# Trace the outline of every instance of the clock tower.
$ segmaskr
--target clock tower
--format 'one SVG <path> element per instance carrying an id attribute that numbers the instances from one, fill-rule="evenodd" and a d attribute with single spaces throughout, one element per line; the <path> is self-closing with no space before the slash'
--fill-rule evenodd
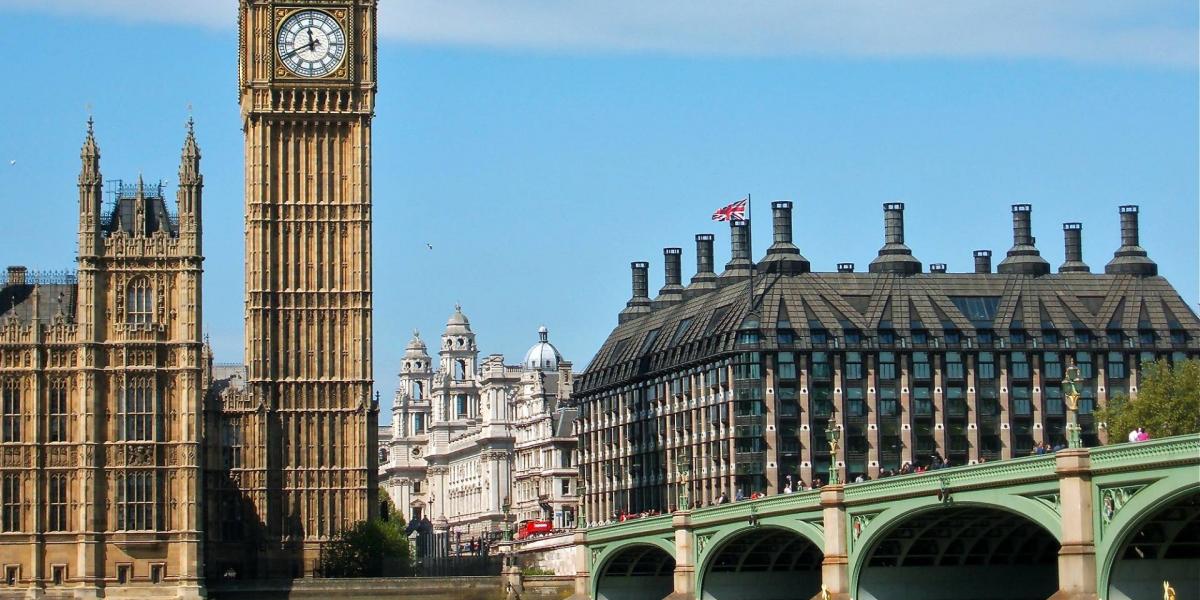
<path id="1" fill-rule="evenodd" d="M 240 0 L 239 81 L 245 144 L 245 299 L 246 409 L 236 419 L 244 448 L 241 473 L 231 478 L 253 515 L 257 534 L 268 555 L 254 568 L 259 576 L 312 574 L 324 543 L 356 522 L 371 518 L 377 510 L 377 405 L 372 396 L 372 201 L 371 126 L 376 88 L 376 0 Z"/>

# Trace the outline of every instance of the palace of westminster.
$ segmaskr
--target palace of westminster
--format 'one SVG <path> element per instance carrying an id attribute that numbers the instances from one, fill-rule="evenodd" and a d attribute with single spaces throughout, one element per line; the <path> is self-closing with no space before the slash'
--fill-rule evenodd
<path id="1" fill-rule="evenodd" d="M 792 239 L 791 202 L 773 203 L 773 242 L 762 261 L 753 261 L 748 220 L 731 222 L 732 258 L 719 275 L 714 268 L 712 234 L 696 235 L 696 274 L 683 285 L 680 248 L 665 249 L 665 286 L 650 298 L 647 262 L 632 263 L 633 293 L 615 328 L 585 370 L 575 374 L 543 330 L 519 366 L 479 353 L 468 317 L 456 306 L 439 339 L 435 359 L 418 333 L 406 346 L 389 426 L 381 426 L 373 392 L 371 130 L 376 88 L 376 0 L 240 0 L 238 69 L 245 147 L 245 365 L 216 365 L 204 339 L 201 153 L 189 121 L 172 205 L 162 184 L 103 182 L 97 137 L 88 121 L 79 173 L 77 266 L 71 272 L 40 272 L 9 266 L 0 287 L 0 597 L 202 597 L 212 579 L 313 576 L 324 543 L 353 523 L 380 516 L 382 491 L 406 520 L 429 520 L 433 528 L 483 538 L 525 519 L 544 519 L 569 529 L 625 512 L 679 509 L 684 486 L 689 503 L 712 503 L 723 494 L 779 493 L 790 481 L 812 483 L 834 460 L 848 477 L 869 477 L 938 455 L 955 465 L 1024 455 L 1037 443 L 1061 443 L 1066 422 L 1058 383 L 1071 363 L 1083 379 L 1080 418 L 1087 444 L 1101 444 L 1108 434 L 1092 413 L 1117 394 L 1136 397 L 1141 363 L 1200 355 L 1200 321 L 1139 244 L 1137 206 L 1120 207 L 1120 245 L 1101 275 L 1082 262 L 1080 225 L 1064 223 L 1066 259 L 1055 274 L 1034 243 L 1029 205 L 1012 206 L 1013 246 L 993 271 L 990 251 L 976 250 L 974 273 L 950 273 L 939 263 L 925 269 L 904 243 L 903 204 L 885 204 L 885 243 L 865 273 L 841 263 L 835 272 L 814 272 Z M 825 431 L 840 430 L 843 444 L 832 457 Z"/>

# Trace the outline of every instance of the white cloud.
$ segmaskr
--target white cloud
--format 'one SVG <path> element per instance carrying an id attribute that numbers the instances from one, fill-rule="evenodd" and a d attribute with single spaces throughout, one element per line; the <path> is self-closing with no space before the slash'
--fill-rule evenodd
<path id="1" fill-rule="evenodd" d="M 1195 2 L 1186 0 L 663 0 L 380 0 L 381 37 L 404 42 L 586 52 L 654 52 L 686 55 L 837 56 L 897 58 L 919 57 L 986 58 L 1044 58 L 1085 62 L 1193 67 L 1197 64 L 1198 40 Z M 4 8 L 66 14 L 116 17 L 130 20 L 194 24 L 222 28 L 234 26 L 237 0 L 3 0 Z"/>

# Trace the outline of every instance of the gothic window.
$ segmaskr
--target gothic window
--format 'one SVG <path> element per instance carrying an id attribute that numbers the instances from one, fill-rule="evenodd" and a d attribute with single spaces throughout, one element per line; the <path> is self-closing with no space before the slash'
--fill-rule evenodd
<path id="1" fill-rule="evenodd" d="M 222 423 L 222 456 L 225 469 L 238 469 L 243 467 L 243 451 L 244 441 L 240 421 L 236 419 L 231 419 Z"/>
<path id="2" fill-rule="evenodd" d="M 21 442 L 21 404 L 19 380 L 15 378 L 8 378 L 3 381 L 3 388 L 0 392 L 2 402 L 0 418 L 2 422 L 2 442 Z"/>
<path id="3" fill-rule="evenodd" d="M 129 471 L 118 475 L 116 488 L 117 520 L 117 529 L 129 531 L 155 530 L 155 477 L 153 471 Z"/>
<path id="4" fill-rule="evenodd" d="M 126 309 L 127 323 L 134 325 L 146 325 L 151 323 L 153 319 L 153 288 L 145 277 L 137 277 L 128 284 Z"/>
<path id="5" fill-rule="evenodd" d="M 64 442 L 68 441 L 67 383 L 65 379 L 57 379 L 52 381 L 48 393 L 48 420 L 47 441 L 52 442 Z"/>
<path id="6" fill-rule="evenodd" d="M 0 491 L 0 504 L 2 504 L 2 518 L 0 518 L 0 531 L 7 532 L 21 531 L 21 483 L 19 474 L 4 474 Z"/>
<path id="7" fill-rule="evenodd" d="M 67 509 L 67 497 L 68 491 L 67 476 L 63 474 L 49 476 L 48 484 L 48 490 L 49 504 L 47 518 L 47 531 L 63 531 L 68 530 Z"/>
<path id="8" fill-rule="evenodd" d="M 156 400 L 156 391 L 151 377 L 133 377 L 128 380 L 118 405 L 118 439 L 124 441 L 148 441 L 154 439 L 154 416 Z"/>

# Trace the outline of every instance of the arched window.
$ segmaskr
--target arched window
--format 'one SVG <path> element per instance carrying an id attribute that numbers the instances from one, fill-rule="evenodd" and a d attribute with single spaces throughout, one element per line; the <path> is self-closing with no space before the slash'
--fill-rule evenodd
<path id="1" fill-rule="evenodd" d="M 128 284 L 126 303 L 127 324 L 144 325 L 152 323 L 153 315 L 153 288 L 145 277 L 137 277 Z"/>
<path id="2" fill-rule="evenodd" d="M 52 475 L 49 479 L 49 508 L 47 518 L 47 531 L 65 531 L 69 529 L 67 515 L 68 494 L 67 475 Z"/>
<path id="3" fill-rule="evenodd" d="M 423 397 L 423 387 L 421 382 L 413 382 L 412 386 L 411 395 L 413 400 L 421 400 Z"/>
<path id="4" fill-rule="evenodd" d="M 151 377 L 134 377 L 127 382 L 118 407 L 118 439 L 123 441 L 140 440 L 154 440 L 154 419 L 156 400 L 156 391 Z"/>
<path id="5" fill-rule="evenodd" d="M 2 402 L 0 418 L 3 422 L 3 436 L 0 440 L 4 442 L 21 442 L 21 390 L 19 386 L 19 380 L 15 378 L 6 378 L 0 382 L 0 396 L 2 396 Z"/>
<path id="6" fill-rule="evenodd" d="M 388 462 L 389 458 L 389 453 L 387 448 L 379 448 L 379 463 L 384 464 Z"/>
<path id="7" fill-rule="evenodd" d="M 454 363 L 454 381 L 464 381 L 466 374 L 466 364 L 465 360 L 458 359 Z"/>
<path id="8" fill-rule="evenodd" d="M 22 524 L 21 480 L 18 474 L 4 474 L 0 491 L 0 505 L 2 505 L 2 520 L 0 520 L 0 531 L 7 532 L 16 532 L 21 530 Z"/>

